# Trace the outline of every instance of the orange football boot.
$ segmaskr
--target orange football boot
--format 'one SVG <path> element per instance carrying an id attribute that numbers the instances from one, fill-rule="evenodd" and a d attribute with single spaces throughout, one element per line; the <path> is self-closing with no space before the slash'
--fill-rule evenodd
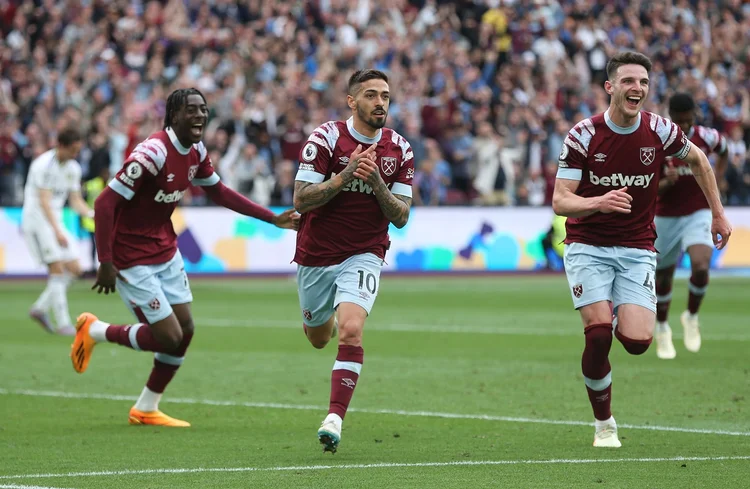
<path id="1" fill-rule="evenodd" d="M 90 327 L 92 323 L 99 319 L 91 313 L 83 313 L 77 317 L 76 327 L 76 334 L 71 349 L 70 355 L 74 368 L 78 373 L 82 373 L 86 371 L 92 353 L 96 342 L 89 334 Z"/>
<path id="2" fill-rule="evenodd" d="M 148 412 L 141 411 L 133 407 L 129 413 L 129 423 L 132 425 L 147 425 L 171 427 L 191 427 L 190 423 L 185 421 L 173 418 L 157 410 Z"/>

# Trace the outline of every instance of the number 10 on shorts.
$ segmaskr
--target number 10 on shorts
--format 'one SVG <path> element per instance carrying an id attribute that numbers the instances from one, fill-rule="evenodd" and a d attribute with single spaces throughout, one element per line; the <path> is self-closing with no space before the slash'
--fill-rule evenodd
<path id="1" fill-rule="evenodd" d="M 373 273 L 362 270 L 358 270 L 358 274 L 359 278 L 358 283 L 358 287 L 361 291 L 365 287 L 370 294 L 375 294 L 377 289 L 377 279 Z"/>

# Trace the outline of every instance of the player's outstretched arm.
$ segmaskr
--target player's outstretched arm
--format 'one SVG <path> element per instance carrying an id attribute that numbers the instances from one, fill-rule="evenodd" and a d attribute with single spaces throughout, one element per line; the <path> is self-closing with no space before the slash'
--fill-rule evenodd
<path id="1" fill-rule="evenodd" d="M 107 185 L 94 203 L 95 238 L 100 265 L 97 273 L 97 277 L 92 289 L 98 289 L 98 293 L 108 294 L 115 291 L 117 273 L 112 261 L 112 247 L 117 207 L 127 199 L 122 196 Z"/>
<path id="2" fill-rule="evenodd" d="M 581 181 L 568 179 L 556 178 L 552 204 L 553 210 L 557 215 L 574 218 L 584 217 L 598 212 L 607 213 L 617 212 L 626 214 L 631 212 L 631 206 L 632 196 L 627 193 L 627 187 L 620 189 L 613 190 L 602 196 L 596 197 L 581 197 L 575 193 Z"/>
<path id="3" fill-rule="evenodd" d="M 241 214 L 271 223 L 281 228 L 297 230 L 299 222 L 299 216 L 292 210 L 286 211 L 276 215 L 270 210 L 252 201 L 241 194 L 224 185 L 220 180 L 216 184 L 202 187 L 206 193 L 216 204 Z"/>
<path id="4" fill-rule="evenodd" d="M 684 160 L 688 163 L 697 182 L 706 197 L 712 212 L 712 235 L 714 240 L 714 244 L 720 249 L 725 246 L 732 232 L 732 228 L 725 215 L 723 205 L 721 204 L 719 191 L 716 179 L 713 170 L 707 157 L 700 148 L 690 143 L 691 147 L 687 155 Z"/>

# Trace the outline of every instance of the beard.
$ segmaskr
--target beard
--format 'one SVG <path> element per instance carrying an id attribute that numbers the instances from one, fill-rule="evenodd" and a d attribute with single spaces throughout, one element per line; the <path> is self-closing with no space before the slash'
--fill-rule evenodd
<path id="1" fill-rule="evenodd" d="M 386 123 L 387 117 L 387 110 L 382 118 L 378 118 L 374 116 L 370 113 L 366 113 L 362 108 L 358 106 L 357 109 L 357 114 L 360 120 L 361 120 L 371 127 L 375 129 L 380 129 L 384 127 Z"/>

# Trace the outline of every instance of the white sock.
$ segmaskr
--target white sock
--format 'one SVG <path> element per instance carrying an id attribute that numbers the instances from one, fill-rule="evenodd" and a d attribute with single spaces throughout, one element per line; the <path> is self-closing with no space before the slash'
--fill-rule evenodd
<path id="1" fill-rule="evenodd" d="M 145 412 L 157 411 L 159 402 L 163 394 L 151 391 L 148 387 L 144 387 L 144 388 L 134 407 L 138 410 Z"/>
<path id="2" fill-rule="evenodd" d="M 48 280 L 46 287 L 39 297 L 32 306 L 33 310 L 41 311 L 46 313 L 49 309 L 50 305 L 50 301 L 53 287 L 53 278 L 54 277 L 57 277 L 57 275 L 49 275 Z M 59 279 L 55 278 L 54 281 Z"/>
<path id="3" fill-rule="evenodd" d="M 610 416 L 610 418 L 606 420 L 602 421 L 597 419 L 595 419 L 595 427 L 597 431 L 605 426 L 614 426 L 616 429 L 616 424 L 615 420 L 613 416 Z"/>
<path id="4" fill-rule="evenodd" d="M 66 271 L 65 271 L 63 275 L 65 283 L 66 288 L 71 286 L 70 285 L 76 280 L 76 276 Z"/>
<path id="5" fill-rule="evenodd" d="M 657 321 L 656 326 L 656 331 L 659 333 L 664 333 L 668 331 L 670 329 L 667 322 L 666 321 L 662 322 L 661 321 Z"/>
<path id="6" fill-rule="evenodd" d="M 96 342 L 107 342 L 106 331 L 110 324 L 99 320 L 96 320 L 90 325 L 89 334 Z"/>
<path id="7" fill-rule="evenodd" d="M 55 319 L 57 329 L 65 327 L 72 327 L 72 324 L 68 307 L 67 297 L 66 288 L 67 290 L 65 275 L 50 275 L 50 285 L 51 289 L 50 296 L 50 300 Z"/>

